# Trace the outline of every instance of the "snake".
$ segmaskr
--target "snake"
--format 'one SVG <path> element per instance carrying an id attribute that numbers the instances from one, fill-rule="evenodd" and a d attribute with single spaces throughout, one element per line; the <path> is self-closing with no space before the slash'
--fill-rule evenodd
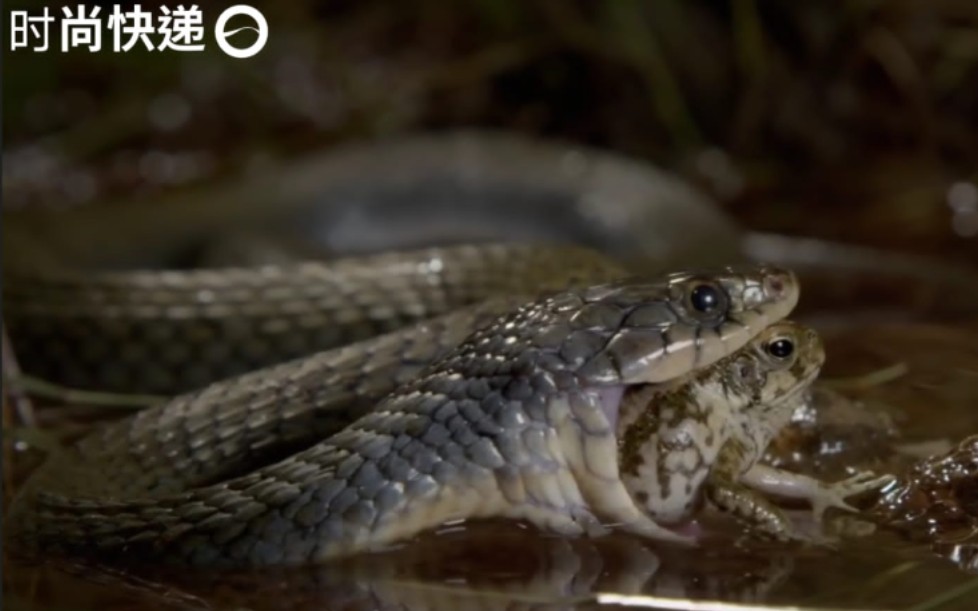
<path id="1" fill-rule="evenodd" d="M 619 263 L 580 246 L 549 244 L 469 244 L 486 236 L 459 235 L 452 222 L 446 231 L 465 244 L 344 258 L 197 270 L 84 270 L 85 248 L 64 247 L 59 261 L 37 236 L 61 231 L 17 218 L 4 301 L 7 323 L 27 370 L 84 387 L 184 393 L 99 431 L 49 460 L 28 482 L 14 506 L 14 538 L 54 549 L 142 556 L 208 566 L 305 563 L 376 549 L 454 518 L 515 517 L 561 533 L 598 533 L 611 524 L 656 540 L 689 542 L 667 525 L 687 516 L 706 491 L 714 502 L 778 538 L 791 534 L 782 516 L 740 488 L 765 443 L 739 438 L 733 425 L 738 399 L 754 414 L 765 389 L 785 390 L 792 401 L 821 365 L 812 335 L 778 325 L 798 301 L 798 279 L 786 269 L 761 265 L 708 268 L 704 271 L 663 273 L 664 250 L 726 258 L 725 223 L 681 184 L 612 156 L 522 149 L 503 138 L 474 148 L 464 139 L 450 143 L 455 155 L 432 155 L 432 142 L 409 142 L 396 152 L 408 168 L 392 168 L 368 196 L 332 185 L 354 212 L 370 206 L 392 213 L 391 193 L 404 191 L 402 171 L 432 177 L 454 158 L 478 162 L 451 176 L 458 190 L 494 188 L 516 207 L 529 210 L 542 228 L 621 255 L 640 253 L 642 275 L 631 278 Z M 639 417 L 637 427 L 651 438 L 675 425 L 687 448 L 618 429 L 619 411 L 636 389 L 649 389 L 645 410 L 657 414 L 676 397 L 685 397 L 674 423 Z M 806 356 L 788 372 L 787 388 L 766 374 L 738 385 L 729 381 L 748 370 L 768 372 L 772 362 L 743 366 L 787 341 Z M 880 485 L 878 479 L 859 476 L 826 495 L 818 483 L 792 481 L 814 504 L 843 506 L 842 497 Z M 327 163 L 316 192 L 335 174 L 363 177 L 361 152 Z M 151 224 L 130 231 L 131 244 L 154 250 L 146 226 L 164 234 L 168 220 L 157 215 Z M 470 227 L 487 213 L 487 201 L 457 201 Z M 217 201 L 195 230 L 206 234 L 227 211 Z M 701 240 L 675 239 L 682 226 L 696 227 Z M 777 431 L 769 417 L 739 428 Z M 297 179 L 288 193 L 309 197 L 310 188 Z M 725 408 L 705 405 L 722 388 Z M 423 209 L 425 187 L 407 193 Z M 532 177 L 533 207 L 525 204 L 528 176 Z M 329 227 L 346 222 L 333 208 Z M 770 396 L 763 404 L 795 405 Z M 642 474 L 640 464 L 650 464 L 657 475 Z M 244 192 L 268 193 L 252 184 Z"/>
<path id="2" fill-rule="evenodd" d="M 308 441 L 308 391 L 343 394 L 344 377 L 353 376 L 353 395 L 364 372 L 364 355 L 392 350 L 395 355 L 421 334 L 439 338 L 459 327 L 454 319 L 412 327 L 360 344 L 263 370 L 177 398 L 96 433 L 45 465 L 23 492 L 20 513 L 33 540 L 70 549 L 137 552 L 203 565 L 251 565 L 313 562 L 376 548 L 452 519 L 497 516 L 526 519 L 552 531 L 581 534 L 614 522 L 653 538 L 682 542 L 683 537 L 659 525 L 633 500 L 618 472 L 616 412 L 628 387 L 664 383 L 728 357 L 789 313 L 799 297 L 797 281 L 789 271 L 761 266 L 702 274 L 676 273 L 646 281 L 622 281 L 557 292 L 523 304 L 480 326 L 347 426 L 307 448 L 250 472 L 251 459 L 279 443 L 279 430 L 294 430 L 292 442 Z M 318 410 L 331 413 L 328 396 Z"/>
<path id="3" fill-rule="evenodd" d="M 572 245 L 594 249 L 619 262 L 638 261 L 644 273 L 738 261 L 735 226 L 704 197 L 668 173 L 614 154 L 532 141 L 511 136 L 462 132 L 348 146 L 219 185 L 158 200 L 111 203 L 69 210 L 22 210 L 4 214 L 5 323 L 25 372 L 75 388 L 169 395 L 275 363 L 353 342 L 499 294 L 545 288 L 562 255 L 503 252 L 497 249 L 454 250 L 449 258 L 422 253 L 402 261 L 383 252 L 506 241 L 545 246 Z M 244 234 L 248 239 L 246 265 L 179 269 L 223 235 L 225 244 Z M 281 236 L 269 258 L 254 260 L 255 234 Z M 610 267 L 576 254 L 564 261 L 568 267 Z M 347 265 L 333 260 L 335 254 L 377 256 Z"/>
<path id="4" fill-rule="evenodd" d="M 913 257 L 814 240 L 745 232 L 712 201 L 672 174 L 627 157 L 582 146 L 538 141 L 502 133 L 457 131 L 342 145 L 303 158 L 267 163 L 265 169 L 170 195 L 103 203 L 63 210 L 3 210 L 4 319 L 22 369 L 28 374 L 72 388 L 170 395 L 269 365 L 348 343 L 475 302 L 489 294 L 512 293 L 546 282 L 554 266 L 489 251 L 458 253 L 459 260 L 428 258 L 445 269 L 426 269 L 424 255 L 398 262 L 382 252 L 505 241 L 537 245 L 568 244 L 595 250 L 614 260 L 597 264 L 646 274 L 750 260 L 778 262 L 806 275 L 808 305 L 845 299 L 847 317 L 859 316 L 855 306 L 870 304 L 873 318 L 881 314 L 876 308 L 929 305 L 944 317 L 972 316 L 975 299 L 958 288 L 978 281 L 974 270 Z M 453 283 L 459 289 L 398 306 L 399 295 L 419 295 L 406 285 Z M 336 255 L 378 255 L 368 263 L 338 264 Z M 471 277 L 467 284 L 448 277 L 454 274 Z"/>

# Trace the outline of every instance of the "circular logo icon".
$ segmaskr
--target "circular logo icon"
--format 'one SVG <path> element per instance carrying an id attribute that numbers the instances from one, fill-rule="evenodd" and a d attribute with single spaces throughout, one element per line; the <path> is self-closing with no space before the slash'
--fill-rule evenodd
<path id="1" fill-rule="evenodd" d="M 235 58 L 248 58 L 257 54 L 266 44 L 268 37 L 268 24 L 261 12 L 249 5 L 235 5 L 228 8 L 221 13 L 216 23 L 214 34 L 219 48 L 228 55 Z M 231 44 L 228 39 L 243 30 L 254 30 L 258 35 L 257 39 L 250 46 L 240 49 Z M 230 19 L 243 14 L 255 22 L 255 26 L 248 26 L 240 27 L 230 30 L 226 30 L 227 24 Z"/>

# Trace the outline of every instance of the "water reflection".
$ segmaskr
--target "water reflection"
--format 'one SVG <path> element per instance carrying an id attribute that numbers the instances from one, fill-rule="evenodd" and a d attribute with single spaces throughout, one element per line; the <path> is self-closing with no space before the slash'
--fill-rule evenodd
<path id="1" fill-rule="evenodd" d="M 787 549 L 782 547 L 706 545 L 698 549 L 657 548 L 631 538 L 614 536 L 598 540 L 549 537 L 511 524 L 485 523 L 423 537 L 395 550 L 320 566 L 232 573 L 118 571 L 78 566 L 14 567 L 7 591 L 13 590 L 22 603 L 31 600 L 47 608 L 108 609 L 139 608 L 246 608 L 254 610 L 357 609 L 553 609 L 597 605 L 597 594 L 644 595 L 677 599 L 853 608 L 856 600 L 872 601 L 872 608 L 907 608 L 969 582 L 970 577 L 933 558 L 919 557 L 890 542 L 884 555 L 876 543 L 863 542 L 840 549 Z"/>

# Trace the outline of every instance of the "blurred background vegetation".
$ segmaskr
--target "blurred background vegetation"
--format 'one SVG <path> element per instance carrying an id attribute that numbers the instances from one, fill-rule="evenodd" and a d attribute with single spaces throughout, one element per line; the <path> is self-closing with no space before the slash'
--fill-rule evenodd
<path id="1" fill-rule="evenodd" d="M 975 261 L 978 242 L 978 3 L 973 0 L 613 0 L 602 2 L 562 0 L 337 0 L 256 3 L 270 23 L 269 43 L 258 56 L 243 60 L 229 59 L 217 49 L 210 30 L 220 11 L 234 2 L 200 2 L 207 30 L 205 53 L 59 51 L 4 50 L 4 206 L 81 206 L 109 199 L 137 198 L 259 168 L 270 158 L 296 155 L 341 141 L 460 126 L 499 128 L 612 149 L 655 162 L 694 181 L 749 227 L 913 250 Z M 23 0 L 6 4 L 9 10 L 60 6 Z M 141 2 L 148 10 L 177 2 Z M 88 2 L 108 13 L 113 4 Z"/>

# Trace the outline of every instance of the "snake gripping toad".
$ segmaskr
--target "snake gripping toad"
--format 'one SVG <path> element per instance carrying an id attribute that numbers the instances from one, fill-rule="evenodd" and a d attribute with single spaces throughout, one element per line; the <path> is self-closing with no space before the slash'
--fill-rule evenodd
<path id="1" fill-rule="evenodd" d="M 798 300 L 798 282 L 790 272 L 764 265 L 699 273 L 675 273 L 644 281 L 623 281 L 554 293 L 509 309 L 453 314 L 372 340 L 257 372 L 179 397 L 98 432 L 48 462 L 27 486 L 15 506 L 14 533 L 22 542 L 69 552 L 218 566 L 309 563 L 380 548 L 449 520 L 494 517 L 528 520 L 542 528 L 568 534 L 599 534 L 615 528 L 660 541 L 691 542 L 673 526 L 691 517 L 704 499 L 743 519 L 757 532 L 782 539 L 799 537 L 789 521 L 757 491 L 807 498 L 818 515 L 829 506 L 847 508 L 844 498 L 882 485 L 887 480 L 864 473 L 834 485 L 765 467 L 757 462 L 770 438 L 784 426 L 823 363 L 825 353 L 815 332 L 784 319 Z M 364 409 L 351 399 L 383 395 Z M 284 456 L 268 449 L 282 446 L 298 450 Z M 371 393 L 357 393 L 366 379 Z"/>

